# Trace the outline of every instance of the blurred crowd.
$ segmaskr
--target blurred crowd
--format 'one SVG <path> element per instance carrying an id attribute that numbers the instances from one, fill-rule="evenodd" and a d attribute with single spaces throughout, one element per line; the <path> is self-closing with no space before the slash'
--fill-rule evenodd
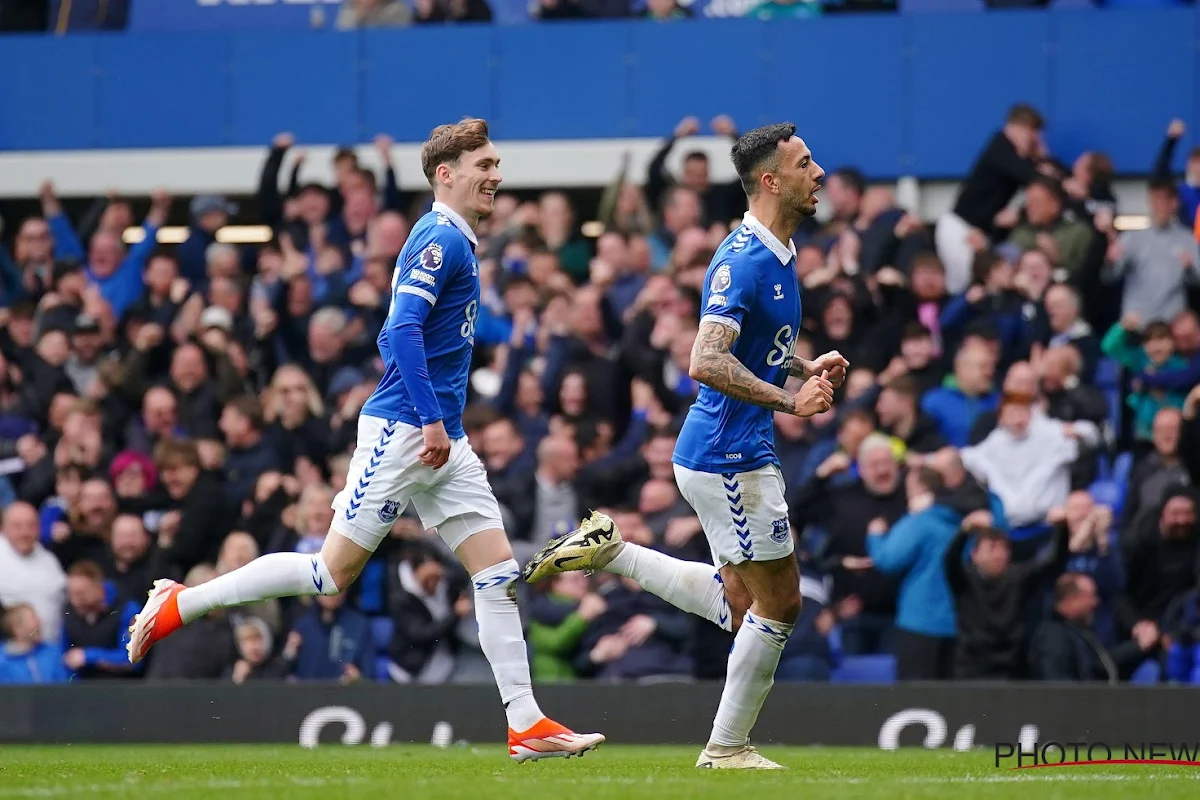
<path id="1" fill-rule="evenodd" d="M 1200 325 L 1197 320 L 1200 149 L 1177 154 L 1185 125 L 1170 124 L 1148 186 L 1148 226 L 1119 232 L 1108 155 L 1089 151 L 1066 165 L 1045 150 L 1039 111 L 1023 105 L 1010 109 L 963 182 L 955 208 L 937 221 L 921 221 L 853 167 L 827 165 L 822 220 L 808 220 L 795 236 L 805 312 L 798 356 L 838 349 L 853 365 L 832 412 L 806 419 L 777 415 L 776 445 L 787 487 L 806 605 L 780 666 L 779 680 L 836 680 L 852 665 L 887 664 L 871 678 L 1126 680 L 1137 671 L 1187 683 L 1200 673 L 1200 595 L 1196 480 L 1200 478 Z M 126 629 L 155 577 L 197 584 L 272 551 L 319 551 L 345 478 L 358 413 L 382 372 L 375 341 L 388 309 L 393 266 L 412 222 L 431 198 L 402 196 L 385 136 L 376 141 L 384 170 L 364 169 L 352 148 L 336 153 L 334 187 L 308 182 L 292 135 L 278 134 L 265 156 L 254 206 L 273 238 L 260 248 L 225 244 L 216 235 L 238 209 L 223 196 L 190 199 L 188 239 L 172 249 L 155 242 L 174 201 L 159 191 L 129 244 L 122 233 L 137 223 L 126 198 L 101 197 L 78 220 L 66 217 L 50 182 L 40 187 L 41 215 L 18 221 L 0 252 L 0 592 L 4 636 L 0 681 L 20 683 L 102 679 L 488 681 L 465 578 L 451 554 L 406 511 L 357 584 L 344 596 L 278 601 L 211 614 L 157 646 L 143 670 L 125 660 Z M 739 185 L 712 182 L 708 157 L 685 144 L 693 134 L 739 135 L 734 119 L 682 120 L 641 175 L 623 163 L 601 201 L 602 235 L 586 239 L 567 195 L 552 190 L 527 203 L 502 193 L 478 237 L 482 295 L 465 429 L 487 468 L 519 560 L 576 525 L 589 508 L 611 513 L 626 539 L 700 562 L 710 557 L 701 528 L 674 485 L 671 457 L 679 425 L 698 389 L 688 370 L 706 267 L 745 209 Z M 619 578 L 572 573 L 521 591 L 536 681 L 721 678 L 732 637 Z M 684 149 L 677 172 L 665 167 L 674 149 Z"/>

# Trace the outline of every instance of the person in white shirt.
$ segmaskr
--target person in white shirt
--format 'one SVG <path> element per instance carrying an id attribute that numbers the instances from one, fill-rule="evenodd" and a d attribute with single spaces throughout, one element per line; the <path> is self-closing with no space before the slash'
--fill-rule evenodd
<path id="1" fill-rule="evenodd" d="M 41 621 L 41 629 L 44 641 L 57 641 L 61 634 L 65 596 L 66 576 L 56 557 L 39 543 L 39 515 L 33 506 L 23 502 L 16 502 L 5 508 L 0 528 L 0 608 L 26 603 L 33 607 Z"/>

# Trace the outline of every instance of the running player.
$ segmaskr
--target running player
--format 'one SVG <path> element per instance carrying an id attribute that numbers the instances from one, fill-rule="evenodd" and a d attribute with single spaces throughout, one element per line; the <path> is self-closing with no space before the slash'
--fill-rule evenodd
<path id="1" fill-rule="evenodd" d="M 521 620 L 515 599 L 515 582 L 521 575 L 502 526 L 500 510 L 490 489 L 485 469 L 468 444 L 462 422 L 480 293 L 474 226 L 491 212 L 500 181 L 499 156 L 483 119 L 436 127 L 422 149 L 422 166 L 435 194 L 434 208 L 417 222 L 398 259 L 388 319 L 377 341 L 387 369 L 376 390 L 363 407 L 345 489 L 333 500 L 335 518 L 319 555 L 274 552 L 200 586 L 186 588 L 170 580 L 157 580 L 146 605 L 130 629 L 129 660 L 137 664 L 155 642 L 213 610 L 284 596 L 339 594 L 350 586 L 410 501 L 427 529 L 434 527 L 471 575 L 481 648 L 491 664 L 508 719 L 510 756 L 518 761 L 583 754 L 605 740 L 600 734 L 577 734 L 544 716 L 534 698 Z"/>
<path id="2" fill-rule="evenodd" d="M 697 513 L 710 545 L 715 567 L 676 559 L 625 541 L 610 517 L 596 512 L 576 531 L 550 543 L 527 564 L 522 575 L 532 582 L 566 570 L 604 570 L 634 579 L 650 592 L 727 630 L 737 630 L 729 661 L 726 683 L 708 744 L 696 764 L 699 768 L 782 769 L 749 746 L 749 735 L 772 684 L 777 664 L 801 607 L 798 570 L 784 496 L 784 485 L 773 445 L 773 411 L 809 417 L 830 410 L 833 391 L 844 379 L 848 362 L 835 351 L 810 361 L 793 357 L 802 312 L 791 237 L 801 220 L 814 214 L 823 173 L 792 124 L 776 124 L 750 131 L 737 140 L 731 154 L 748 198 L 749 214 L 716 252 L 707 273 L 700 327 L 692 355 L 690 373 L 703 386 L 684 423 L 673 458 L 679 491 Z M 782 388 L 789 374 L 806 380 L 796 395 Z"/>

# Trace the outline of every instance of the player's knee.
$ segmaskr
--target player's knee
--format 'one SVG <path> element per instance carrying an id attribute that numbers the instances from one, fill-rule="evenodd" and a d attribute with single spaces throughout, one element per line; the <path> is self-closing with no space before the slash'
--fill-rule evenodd
<path id="1" fill-rule="evenodd" d="M 802 607 L 802 600 L 798 588 L 793 592 L 786 592 L 755 602 L 755 614 L 778 622 L 793 625 L 799 617 Z"/>

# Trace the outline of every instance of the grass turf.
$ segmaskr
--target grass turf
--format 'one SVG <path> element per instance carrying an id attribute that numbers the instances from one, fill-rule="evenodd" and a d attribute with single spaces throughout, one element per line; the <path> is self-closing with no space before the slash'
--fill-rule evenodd
<path id="1" fill-rule="evenodd" d="M 809 797 L 887 800 L 895 798 L 986 798 L 990 800 L 1075 798 L 1125 800 L 1129 797 L 1190 798 L 1200 797 L 1200 768 L 1160 766 L 1112 766 L 1012 771 L 994 768 L 990 749 L 958 754 L 950 751 L 764 747 L 764 753 L 791 768 L 787 772 L 753 773 L 696 770 L 698 747 L 605 746 L 581 759 L 557 759 L 522 765 L 509 762 L 502 747 L 457 747 L 441 750 L 426 746 L 399 746 L 383 748 L 328 746 L 309 751 L 295 746 L 205 746 L 114 746 L 0 747 L 0 799 L 59 797 L 69 798 L 144 797 L 295 800 L 344 798 L 436 800 L 443 798 L 485 798 L 489 800 L 649 800 L 723 798 L 754 792 L 762 799 Z"/>

